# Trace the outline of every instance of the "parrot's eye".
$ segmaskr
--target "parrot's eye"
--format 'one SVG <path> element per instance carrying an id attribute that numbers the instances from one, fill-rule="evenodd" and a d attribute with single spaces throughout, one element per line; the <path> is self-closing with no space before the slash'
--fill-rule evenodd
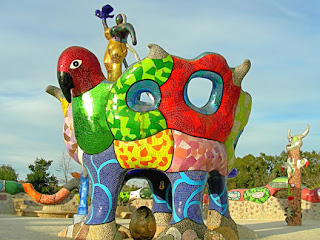
<path id="1" fill-rule="evenodd" d="M 82 63 L 82 61 L 80 60 L 75 60 L 70 64 L 70 68 L 73 69 L 75 69 L 79 67 Z"/>

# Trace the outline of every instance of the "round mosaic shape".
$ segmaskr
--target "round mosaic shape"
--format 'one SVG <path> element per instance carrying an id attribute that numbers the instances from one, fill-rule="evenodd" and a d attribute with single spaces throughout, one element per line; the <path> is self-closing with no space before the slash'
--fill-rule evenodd
<path id="1" fill-rule="evenodd" d="M 157 109 L 160 103 L 161 99 L 161 94 L 159 86 L 157 83 L 151 80 L 142 80 L 132 85 L 130 89 L 128 90 L 126 99 L 128 107 L 133 110 L 137 112 L 145 112 Z M 141 97 L 144 93 L 148 96 L 151 102 L 147 102 L 142 100 Z"/>
<path id="2" fill-rule="evenodd" d="M 141 189 L 140 193 L 140 197 L 143 199 L 148 199 L 152 198 L 152 192 L 150 188 L 145 187 Z"/>
<path id="3" fill-rule="evenodd" d="M 131 192 L 120 192 L 118 197 L 118 201 L 123 202 L 124 203 L 129 201 L 130 193 Z"/>
<path id="4" fill-rule="evenodd" d="M 211 71 L 200 70 L 195 72 L 194 72 L 189 78 L 185 85 L 183 95 L 184 95 L 184 99 L 187 105 L 192 109 L 198 112 L 206 115 L 210 115 L 215 113 L 219 108 L 221 103 L 223 90 L 223 81 L 220 75 L 216 73 Z M 191 103 L 188 96 L 187 92 L 190 81 L 196 78 L 203 78 L 207 79 L 211 81 L 213 86 L 211 92 L 210 97 L 207 103 L 202 107 L 198 107 Z"/>
<path id="5" fill-rule="evenodd" d="M 152 59 L 146 58 L 140 62 L 135 64 L 124 73 L 121 76 L 113 86 L 109 93 L 106 111 L 108 124 L 116 140 L 129 141 L 142 139 L 153 135 L 167 128 L 166 120 L 162 114 L 157 108 L 160 101 L 160 96 L 156 85 L 160 86 L 167 81 L 170 76 L 173 66 L 173 62 L 172 57 L 169 55 L 163 59 Z M 132 104 L 132 100 L 142 92 L 135 90 L 130 90 L 132 86 L 140 81 L 143 81 L 140 86 L 144 86 L 146 91 L 155 94 L 155 104 L 151 108 L 145 107 L 144 109 L 140 108 L 135 109 L 134 104 Z M 140 83 L 136 86 L 138 87 Z"/>
<path id="6" fill-rule="evenodd" d="M 253 188 L 245 191 L 243 196 L 245 200 L 250 201 L 257 203 L 264 203 L 270 196 L 270 191 L 268 188 L 262 187 L 256 187 L 258 188 Z"/>
<path id="7" fill-rule="evenodd" d="M 239 200 L 241 196 L 240 192 L 236 191 L 230 191 L 232 192 L 228 192 L 228 199 L 231 200 L 238 201 Z"/>

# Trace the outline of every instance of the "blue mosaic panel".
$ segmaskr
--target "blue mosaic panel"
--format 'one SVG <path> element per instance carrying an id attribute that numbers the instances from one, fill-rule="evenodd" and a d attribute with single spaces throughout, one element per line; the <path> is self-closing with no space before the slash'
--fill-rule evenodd
<path id="1" fill-rule="evenodd" d="M 79 192 L 80 200 L 79 202 L 77 214 L 83 215 L 87 215 L 88 213 L 88 203 L 89 185 L 89 179 L 88 175 L 85 179 L 83 176 L 83 174 L 81 174 L 80 183 L 80 187 Z"/>
<path id="2" fill-rule="evenodd" d="M 172 196 L 173 200 L 172 207 L 172 219 L 170 225 L 176 223 L 186 218 L 188 218 L 200 224 L 204 224 L 202 216 L 202 202 L 203 194 L 208 175 L 208 172 L 198 171 L 188 171 L 184 172 L 167 173 L 172 185 Z"/>
<path id="3" fill-rule="evenodd" d="M 152 190 L 153 198 L 152 212 L 154 213 L 158 212 L 163 213 L 172 213 L 172 206 L 171 208 L 172 201 L 171 184 L 164 181 L 160 181 L 161 179 L 156 180 L 154 178 L 152 181 L 148 181 L 150 186 Z"/>
<path id="4" fill-rule="evenodd" d="M 122 168 L 116 159 L 114 151 L 113 143 L 109 148 L 99 154 L 93 155 L 84 154 L 83 159 L 84 164 L 87 169 L 92 185 L 92 191 L 90 212 L 86 220 L 86 224 L 90 225 L 95 224 L 101 224 L 110 222 L 115 220 L 115 213 L 117 205 L 117 198 L 121 189 L 122 184 L 126 174 L 126 170 Z"/>
<path id="5" fill-rule="evenodd" d="M 227 181 L 227 177 L 223 176 L 220 175 L 218 171 L 213 171 L 209 173 L 210 175 L 208 179 L 209 189 L 209 210 L 215 210 L 219 212 L 222 215 L 231 219 L 228 206 L 228 193 L 226 185 Z"/>

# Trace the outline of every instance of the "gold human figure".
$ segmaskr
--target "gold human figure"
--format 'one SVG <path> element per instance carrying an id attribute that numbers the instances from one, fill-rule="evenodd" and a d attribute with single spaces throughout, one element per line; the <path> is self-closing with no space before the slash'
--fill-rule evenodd
<path id="1" fill-rule="evenodd" d="M 129 49 L 134 55 L 137 61 L 140 60 L 137 54 L 133 48 L 127 43 L 127 38 L 130 33 L 133 45 L 136 45 L 137 43 L 135 32 L 133 26 L 129 23 L 126 22 L 126 18 L 125 14 L 118 14 L 116 17 L 116 26 L 109 28 L 104 18 L 103 20 L 104 32 L 105 36 L 109 42 L 104 56 L 104 64 L 108 74 L 108 81 L 115 82 L 119 78 L 122 73 L 122 61 L 127 66 L 125 59 L 127 55 L 127 49 Z"/>

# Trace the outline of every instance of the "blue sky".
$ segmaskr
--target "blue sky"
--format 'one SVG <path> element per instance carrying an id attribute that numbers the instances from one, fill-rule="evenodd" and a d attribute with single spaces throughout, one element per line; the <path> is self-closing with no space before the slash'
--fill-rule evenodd
<path id="1" fill-rule="evenodd" d="M 309 151 L 313 150 L 320 151 L 319 143 L 320 139 L 319 73 L 320 39 L 320 3 L 316 1 L 278 1 L 200 1 L 142 0 L 132 1 L 68 0 L 44 1 L 38 0 L 20 1 L 0 0 L 0 31 L 1 35 L 0 54 L 0 164 L 11 164 L 20 174 L 19 179 L 24 179 L 28 171 L 28 165 L 33 163 L 37 156 L 54 161 L 51 170 L 56 176 L 59 159 L 65 149 L 62 138 L 62 114 L 59 102 L 44 92 L 47 85 L 58 85 L 56 77 L 56 66 L 59 55 L 66 48 L 73 45 L 82 46 L 92 51 L 102 61 L 107 43 L 100 20 L 94 16 L 94 11 L 107 3 L 113 5 L 115 14 L 125 13 L 129 22 L 135 27 L 138 43 L 135 48 L 142 59 L 148 54 L 147 43 L 156 43 L 172 54 L 184 58 L 193 58 L 206 51 L 217 52 L 225 57 L 230 67 L 238 66 L 247 58 L 251 60 L 252 66 L 242 85 L 243 90 L 249 92 L 254 100 L 249 122 L 237 146 L 236 155 L 240 157 L 250 153 L 257 155 L 261 152 L 272 155 L 278 154 L 285 149 L 287 143 L 286 134 L 288 129 L 292 129 L 292 134 L 302 133 L 306 127 L 306 123 L 310 123 L 310 133 L 304 140 L 302 150 Z M 202 99 L 201 84 L 193 93 L 196 99 Z M 134 57 L 129 53 L 127 62 L 132 63 Z M 114 25 L 114 19 L 110 19 L 109 25 Z"/>

